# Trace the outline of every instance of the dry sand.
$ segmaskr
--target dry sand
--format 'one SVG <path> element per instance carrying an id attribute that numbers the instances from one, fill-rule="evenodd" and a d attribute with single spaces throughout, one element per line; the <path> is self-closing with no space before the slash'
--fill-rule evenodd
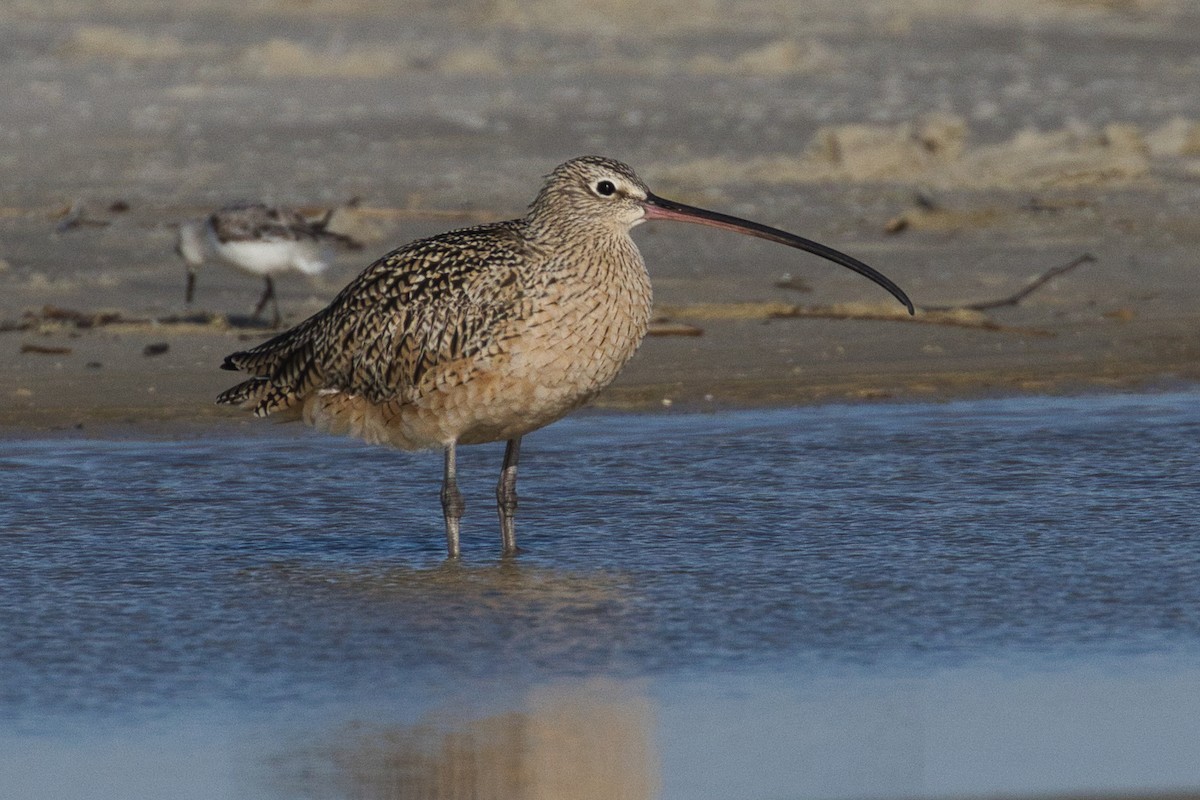
<path id="1" fill-rule="evenodd" d="M 195 309 L 184 309 L 184 271 L 172 252 L 174 223 L 239 198 L 339 209 L 332 226 L 363 239 L 365 252 L 343 254 L 325 278 L 280 280 L 281 304 L 292 323 L 318 309 L 372 257 L 408 240 L 459 225 L 520 214 L 549 169 L 565 158 L 593 151 L 627 160 L 662 194 L 787 228 L 858 256 L 902 284 L 920 307 L 952 307 L 1008 296 L 1045 271 L 1088 253 L 1095 257 L 1008 307 L 899 317 L 883 291 L 850 273 L 786 248 L 693 226 L 647 225 L 636 233 L 653 275 L 662 328 L 597 405 L 615 407 L 763 404 L 1130 386 L 1200 377 L 1200 307 L 1195 277 L 1200 252 L 1200 8 L 1187 0 L 923 0 L 701 3 L 478 0 L 460 4 L 259 0 L 199 0 L 174 11 L 148 0 L 16 2 L 0 6 L 0 164 L 0 428 L 7 431 L 124 425 L 238 424 L 239 415 L 211 405 L 231 376 L 217 369 L 223 354 L 261 339 L 266 332 L 225 324 L 226 315 L 246 314 L 261 288 L 255 280 L 215 265 L 201 274 Z M 214 312 L 213 322 L 160 322 L 190 311 Z"/>

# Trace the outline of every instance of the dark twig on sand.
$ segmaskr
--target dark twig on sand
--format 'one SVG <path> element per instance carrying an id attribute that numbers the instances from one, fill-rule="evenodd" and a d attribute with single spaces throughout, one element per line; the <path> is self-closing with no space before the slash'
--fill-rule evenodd
<path id="1" fill-rule="evenodd" d="M 50 346 L 26 343 L 21 345 L 20 350 L 22 354 L 30 353 L 48 355 L 67 355 L 72 353 L 72 348 L 63 346 Z"/>
<path id="2" fill-rule="evenodd" d="M 1054 278 L 1062 275 L 1086 263 L 1094 263 L 1097 259 L 1089 253 L 1084 253 L 1068 263 L 1049 269 L 1015 293 L 1005 297 L 994 300 L 952 305 L 938 306 L 926 305 L 921 308 L 926 311 L 952 311 L 961 310 L 982 311 L 991 309 L 1018 305 L 1022 300 Z"/>

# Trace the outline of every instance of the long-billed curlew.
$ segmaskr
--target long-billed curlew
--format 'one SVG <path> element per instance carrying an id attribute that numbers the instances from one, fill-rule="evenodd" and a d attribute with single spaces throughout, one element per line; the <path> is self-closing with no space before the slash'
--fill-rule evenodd
<path id="1" fill-rule="evenodd" d="M 641 343 L 650 321 L 652 285 L 629 230 L 646 220 L 663 219 L 699 223 L 744 233 L 808 251 L 855 271 L 885 288 L 912 311 L 912 303 L 897 285 L 864 263 L 823 245 L 771 227 L 656 197 L 627 165 L 606 158 L 587 156 L 568 161 L 552 171 L 524 218 L 452 231 L 405 245 L 377 260 L 341 291 L 327 308 L 258 347 L 229 355 L 221 366 L 253 376 L 218 396 L 218 403 L 240 405 L 260 416 L 287 411 L 318 428 L 404 449 L 444 448 L 444 476 L 441 494 L 449 556 L 459 556 L 459 532 L 464 503 L 456 483 L 456 445 L 506 440 L 507 445 L 496 491 L 504 555 L 515 554 L 516 475 L 521 438 L 577 408 L 613 380 Z"/>
<path id="2" fill-rule="evenodd" d="M 256 320 L 269 300 L 273 305 L 273 325 L 277 327 L 281 319 L 272 278 L 272 274 L 295 271 L 308 275 L 318 275 L 329 267 L 329 245 L 337 243 L 357 250 L 362 246 L 348 237 L 326 230 L 330 215 L 314 222 L 295 210 L 255 203 L 241 203 L 223 207 L 201 220 L 190 220 L 179 225 L 176 251 L 187 264 L 186 302 L 191 303 L 194 294 L 196 271 L 210 253 L 246 273 L 264 277 L 265 289 L 252 314 Z"/>

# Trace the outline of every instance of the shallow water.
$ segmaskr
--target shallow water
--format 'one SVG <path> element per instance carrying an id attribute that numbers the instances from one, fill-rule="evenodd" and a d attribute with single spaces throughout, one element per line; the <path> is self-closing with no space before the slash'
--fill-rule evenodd
<path id="1" fill-rule="evenodd" d="M 1195 790 L 1200 783 L 1200 393 L 683 414 L 576 416 L 526 439 L 521 470 L 520 559 L 503 564 L 491 502 L 501 447 L 464 448 L 459 459 L 467 501 L 462 565 L 444 564 L 438 491 L 440 455 L 385 452 L 287 426 L 262 425 L 227 437 L 170 442 L 64 440 L 0 441 L 0 797 L 180 797 L 786 798 Z"/>

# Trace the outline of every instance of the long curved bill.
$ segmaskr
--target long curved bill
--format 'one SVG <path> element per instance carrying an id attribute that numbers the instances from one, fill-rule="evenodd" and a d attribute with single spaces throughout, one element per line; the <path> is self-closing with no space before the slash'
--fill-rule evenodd
<path id="1" fill-rule="evenodd" d="M 669 200 L 648 193 L 642 204 L 645 210 L 645 219 L 672 220 L 706 225 L 754 236 L 803 250 L 845 267 L 869 279 L 884 288 L 906 306 L 910 314 L 915 313 L 913 304 L 904 291 L 887 277 L 859 260 L 817 242 L 755 222 Z"/>

